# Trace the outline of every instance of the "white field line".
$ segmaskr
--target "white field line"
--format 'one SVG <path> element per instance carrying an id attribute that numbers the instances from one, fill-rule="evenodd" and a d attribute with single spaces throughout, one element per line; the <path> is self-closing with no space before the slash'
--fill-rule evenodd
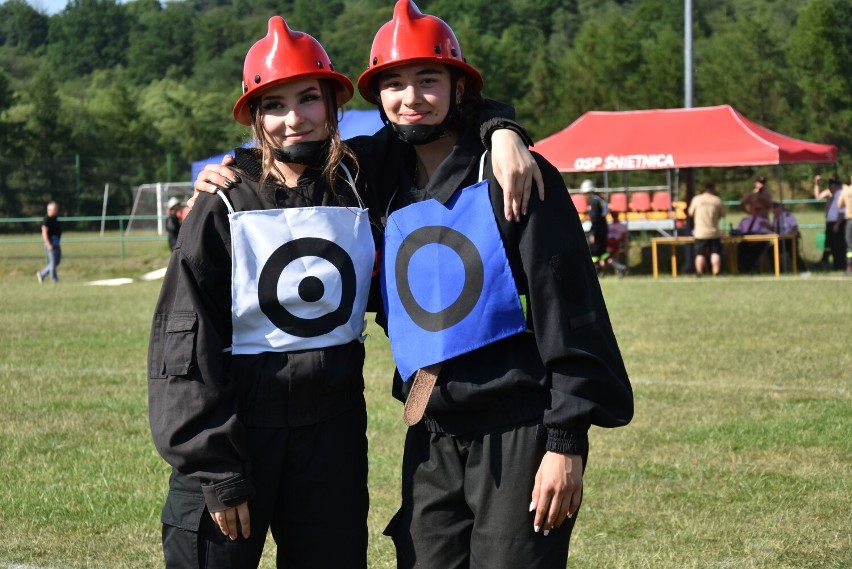
<path id="1" fill-rule="evenodd" d="M 85 284 L 95 286 L 118 286 L 126 284 L 130 284 L 135 281 L 131 278 L 114 278 L 112 279 L 106 279 L 89 281 Z"/>

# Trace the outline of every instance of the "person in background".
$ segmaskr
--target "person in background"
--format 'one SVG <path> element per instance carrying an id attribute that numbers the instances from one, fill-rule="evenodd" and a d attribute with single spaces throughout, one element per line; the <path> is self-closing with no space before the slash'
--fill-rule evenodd
<path id="1" fill-rule="evenodd" d="M 807 270 L 807 264 L 801 255 L 801 237 L 796 217 L 790 212 L 783 208 L 783 204 L 779 202 L 773 201 L 772 208 L 773 216 L 771 224 L 772 232 L 788 239 L 781 242 L 781 261 L 785 271 L 789 271 L 791 266 L 790 261 L 792 257 L 792 251 L 788 250 L 792 247 L 790 240 L 795 240 L 797 245 L 796 250 L 796 262 L 798 270 Z"/>
<path id="2" fill-rule="evenodd" d="M 48 264 L 41 270 L 37 272 L 37 278 L 40 284 L 43 283 L 44 279 L 49 275 L 54 283 L 58 283 L 59 280 L 57 272 L 57 268 L 62 259 L 61 244 L 62 227 L 58 219 L 58 205 L 56 201 L 51 201 L 47 204 L 46 211 L 46 215 L 43 219 L 41 227 L 41 233 L 48 259 Z"/>
<path id="3" fill-rule="evenodd" d="M 821 175 L 816 175 L 814 179 L 814 199 L 826 199 L 825 226 L 825 242 L 820 267 L 825 270 L 831 269 L 836 270 L 845 270 L 845 251 L 846 247 L 845 236 L 841 229 L 846 214 L 838 206 L 838 202 L 842 185 L 839 179 L 835 176 L 829 179 L 828 188 L 824 190 L 820 189 Z"/>
<path id="4" fill-rule="evenodd" d="M 170 250 L 174 250 L 177 240 L 182 221 L 181 217 L 179 216 L 182 206 L 180 199 L 176 197 L 171 197 L 168 202 L 167 207 L 167 217 L 165 221 L 165 226 L 168 236 L 168 241 Z"/>
<path id="5" fill-rule="evenodd" d="M 608 203 L 596 190 L 594 182 L 587 178 L 581 184 L 581 192 L 589 196 L 589 216 L 591 227 L 588 237 L 588 242 L 592 260 L 596 267 L 598 275 L 602 274 L 609 256 L 607 252 L 608 228 L 607 217 L 609 212 Z"/>
<path id="6" fill-rule="evenodd" d="M 628 230 L 627 225 L 622 222 L 620 212 L 612 212 L 612 221 L 608 224 L 607 237 L 607 258 L 606 266 L 612 267 L 619 277 L 623 277 L 626 275 L 628 268 L 626 264 L 626 251 L 628 239 Z"/>
<path id="7" fill-rule="evenodd" d="M 695 239 L 695 268 L 697 277 L 703 275 L 707 266 L 707 258 L 709 253 L 711 271 L 713 276 L 718 276 L 721 268 L 721 258 L 722 246 L 719 225 L 721 218 L 727 214 L 721 198 L 717 195 L 714 183 L 706 183 L 702 192 L 693 198 L 688 208 L 688 215 L 693 218 L 693 235 Z"/>
<path id="8" fill-rule="evenodd" d="M 741 219 L 737 227 L 737 233 L 741 235 L 767 234 L 772 232 L 772 225 L 769 219 L 763 215 L 750 215 Z"/>
<path id="9" fill-rule="evenodd" d="M 769 212 L 771 208 L 772 198 L 771 194 L 766 186 L 766 178 L 760 175 L 755 181 L 753 190 L 742 199 L 740 203 L 741 210 L 751 216 L 768 216 Z"/>
<path id="10" fill-rule="evenodd" d="M 852 275 L 852 185 L 847 185 L 843 184 L 837 203 L 838 209 L 844 211 L 844 216 L 843 223 L 846 247 L 846 264 L 845 271 L 847 275 Z"/>
<path id="11" fill-rule="evenodd" d="M 784 208 L 780 202 L 772 201 L 772 211 L 773 215 L 771 223 L 771 231 L 781 236 L 797 236 L 799 232 L 798 222 L 795 216 Z"/>
<path id="12" fill-rule="evenodd" d="M 768 265 L 768 253 L 770 246 L 768 242 L 759 241 L 751 242 L 742 241 L 737 245 L 738 255 L 738 272 L 744 274 L 754 273 L 764 271 Z M 772 233 L 772 224 L 765 215 L 751 215 L 742 219 L 737 226 L 737 234 L 742 235 L 762 235 Z"/>
<path id="13" fill-rule="evenodd" d="M 411 0 L 398 0 L 391 20 L 380 28 L 373 41 L 368 67 L 358 79 L 361 96 L 377 105 L 401 141 L 399 160 L 385 165 L 396 171 L 398 183 L 388 208 L 382 276 L 388 332 L 396 366 L 393 395 L 404 402 L 403 416 L 408 427 L 404 448 L 401 507 L 384 532 L 394 540 L 398 568 L 565 568 L 570 536 L 580 506 L 590 425 L 616 427 L 629 423 L 633 410 L 632 393 L 581 225 L 560 173 L 542 157 L 534 155 L 544 177 L 546 201 L 531 197 L 528 217 L 516 224 L 505 220 L 503 192 L 469 117 L 481 106 L 482 75 L 466 61 L 453 30 L 439 18 L 421 13 Z"/>

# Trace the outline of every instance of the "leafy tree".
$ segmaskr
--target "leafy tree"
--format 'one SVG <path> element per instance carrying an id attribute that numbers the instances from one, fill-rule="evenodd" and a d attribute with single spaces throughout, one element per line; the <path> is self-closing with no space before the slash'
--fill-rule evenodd
<path id="1" fill-rule="evenodd" d="M 344 9 L 346 3 L 341 0 L 294 0 L 291 11 L 281 14 L 292 28 L 308 33 L 321 41 L 324 34 L 334 29 L 335 19 L 329 15 L 339 15 Z M 291 17 L 286 16 L 291 13 Z"/>
<path id="2" fill-rule="evenodd" d="M 789 89 L 789 81 L 785 72 L 783 40 L 779 31 L 771 26 L 771 22 L 758 12 L 738 14 L 737 19 L 707 38 L 695 42 L 695 59 L 696 105 L 730 104 L 755 121 L 771 125 L 788 110 L 785 94 Z"/>
<path id="3" fill-rule="evenodd" d="M 631 88 L 636 79 L 636 71 L 641 60 L 640 39 L 637 34 L 635 22 L 629 19 L 620 8 L 611 6 L 594 18 L 585 20 L 576 37 L 573 47 L 566 56 L 565 61 L 557 64 L 565 67 L 564 76 L 571 80 L 571 98 L 565 102 L 568 115 L 576 117 L 589 110 L 626 110 L 632 108 L 631 102 L 633 95 Z"/>
<path id="4" fill-rule="evenodd" d="M 15 189 L 9 185 L 9 174 L 14 168 L 16 157 L 20 155 L 20 125 L 12 120 L 6 112 L 13 104 L 13 92 L 11 86 L 11 81 L 6 74 L 0 71 L 0 211 L 11 212 L 19 211 L 20 205 L 19 199 L 20 195 Z"/>
<path id="5" fill-rule="evenodd" d="M 2 116 L 4 111 L 11 107 L 13 96 L 13 92 L 11 86 L 11 81 L 7 75 L 0 70 L 0 116 Z"/>
<path id="6" fill-rule="evenodd" d="M 682 107 L 684 103 L 684 77 L 683 58 L 676 56 L 682 54 L 684 49 L 682 35 L 670 27 L 662 27 L 651 35 L 640 40 L 641 60 L 637 75 L 642 79 L 634 83 L 636 90 L 633 102 L 636 108 L 675 108 Z"/>
<path id="7" fill-rule="evenodd" d="M 370 45 L 377 29 L 391 17 L 393 3 L 387 0 L 129 0 L 72 0 L 61 13 L 49 17 L 34 10 L 23 0 L 8 0 L 0 5 L 0 206 L 7 215 L 39 213 L 47 197 L 61 198 L 65 211 L 85 208 L 98 205 L 103 182 L 128 184 L 166 179 L 166 155 L 172 155 L 177 179 L 188 179 L 190 162 L 245 142 L 249 132 L 234 122 L 230 111 L 238 95 L 245 51 L 266 32 L 267 19 L 281 13 L 291 27 L 314 35 L 325 46 L 337 69 L 355 80 L 366 67 Z M 469 61 L 485 75 L 485 94 L 515 105 L 519 120 L 539 139 L 565 126 L 585 111 L 682 106 L 683 87 L 682 2 L 666 0 L 419 0 L 421 11 L 440 16 L 454 28 Z M 849 0 L 694 0 L 695 105 L 730 103 L 754 120 L 787 134 L 838 144 L 845 161 L 852 138 L 852 29 L 844 25 L 852 14 Z M 80 155 L 81 192 L 77 192 L 74 161 Z M 357 94 L 349 107 L 369 107 Z"/>
<path id="8" fill-rule="evenodd" d="M 351 78 L 354 82 L 367 67 L 372 41 L 378 29 L 391 18 L 392 13 L 384 2 L 377 8 L 375 0 L 349 0 L 343 12 L 336 20 L 336 29 L 325 33 L 319 39 L 327 51 L 337 70 Z M 372 106 L 359 97 L 358 92 L 348 106 L 354 108 L 368 108 Z"/>
<path id="9" fill-rule="evenodd" d="M 530 72 L 530 88 L 523 98 L 519 99 L 516 104 L 517 118 L 528 130 L 536 141 L 552 133 L 556 126 L 558 130 L 569 123 L 571 117 L 566 116 L 560 104 L 561 83 L 563 83 L 563 77 L 553 72 L 555 67 L 549 54 L 546 49 L 541 48 L 532 55 L 532 64 Z"/>
<path id="10" fill-rule="evenodd" d="M 491 42 L 487 50 L 469 55 L 468 59 L 473 61 L 485 79 L 485 93 L 490 97 L 504 101 L 520 101 L 531 91 L 530 69 L 534 64 L 537 53 L 531 46 L 541 46 L 547 44 L 542 33 L 530 25 L 514 24 L 505 29 L 497 41 Z"/>
<path id="11" fill-rule="evenodd" d="M 422 12 L 430 13 L 439 17 L 455 29 L 462 24 L 483 36 L 488 35 L 499 35 L 509 27 L 519 22 L 511 0 L 434 0 L 433 2 L 423 3 L 420 7 Z M 537 23 L 525 14 L 523 20 L 533 26 Z"/>
<path id="12" fill-rule="evenodd" d="M 0 45 L 16 46 L 21 52 L 32 52 L 46 44 L 48 32 L 48 17 L 38 12 L 24 0 L 8 0 L 0 6 Z"/>
<path id="13" fill-rule="evenodd" d="M 153 174 L 151 166 L 155 156 L 159 153 L 155 143 L 152 125 L 138 109 L 136 91 L 130 88 L 128 81 L 119 74 L 116 78 L 93 89 L 89 99 L 88 110 L 93 126 L 99 134 L 98 138 L 100 143 L 99 154 L 107 158 L 107 162 L 132 165 L 114 173 L 122 181 L 139 183 L 149 180 Z"/>
<path id="14" fill-rule="evenodd" d="M 238 90 L 241 81 L 244 58 L 247 51 L 266 29 L 265 23 L 255 29 L 251 35 L 244 34 L 240 26 L 235 26 L 230 8 L 226 7 L 218 7 L 194 16 L 192 35 L 194 60 L 193 77 L 204 89 L 214 90 Z"/>
<path id="15" fill-rule="evenodd" d="M 177 77 L 189 77 L 193 69 L 193 47 L 192 36 L 185 31 L 192 29 L 194 14 L 190 5 L 182 2 L 172 2 L 162 8 L 158 0 L 139 0 L 127 6 L 131 16 L 130 23 L 129 44 L 127 54 L 127 64 L 132 80 L 138 84 L 146 84 L 153 80 L 171 74 Z"/>
<path id="16" fill-rule="evenodd" d="M 126 63 L 128 30 L 125 14 L 125 8 L 115 0 L 71 0 L 63 12 L 50 18 L 48 57 L 59 77 L 68 78 L 87 74 L 97 69 L 106 69 Z"/>
<path id="17" fill-rule="evenodd" d="M 63 112 L 55 78 L 47 68 L 43 66 L 26 89 L 19 93 L 21 102 L 17 111 L 23 122 L 20 134 L 22 138 L 21 153 L 16 171 L 10 174 L 10 185 L 27 191 L 22 200 L 23 208 L 32 203 L 41 204 L 50 198 L 62 200 L 65 207 L 75 207 L 73 177 L 74 155 L 67 148 L 70 132 L 62 122 Z"/>
<path id="18" fill-rule="evenodd" d="M 155 145 L 163 155 L 170 152 L 184 168 L 183 176 L 188 176 L 191 162 L 239 145 L 247 139 L 248 131 L 233 120 L 231 111 L 238 92 L 214 92 L 196 93 L 185 83 L 165 78 L 148 86 L 141 94 L 139 107 L 147 123 L 151 124 L 156 135 Z"/>
<path id="19" fill-rule="evenodd" d="M 802 94 L 802 129 L 816 139 L 828 141 L 848 148 L 852 142 L 852 34 L 845 27 L 836 25 L 852 15 L 849 3 L 832 0 L 810 0 L 802 10 L 797 24 L 792 32 L 789 59 L 796 83 Z"/>

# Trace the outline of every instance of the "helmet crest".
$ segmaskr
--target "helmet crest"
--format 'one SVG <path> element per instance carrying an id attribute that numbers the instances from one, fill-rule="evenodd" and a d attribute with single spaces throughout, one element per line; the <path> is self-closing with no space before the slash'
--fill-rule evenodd
<path id="1" fill-rule="evenodd" d="M 412 0 L 397 0 L 392 19 L 379 29 L 373 41 L 368 68 L 361 75 L 358 80 L 358 88 L 363 98 L 372 103 L 377 103 L 373 87 L 373 82 L 383 70 L 393 66 L 408 63 L 434 62 L 460 68 L 477 89 L 482 89 L 483 81 L 479 72 L 465 61 L 460 45 L 452 29 L 441 19 L 431 15 L 422 14 Z"/>
<path id="2" fill-rule="evenodd" d="M 325 78 L 334 80 L 339 88 L 337 105 L 341 105 L 351 99 L 354 89 L 352 82 L 343 74 L 336 72 L 325 50 L 317 40 L 306 33 L 291 30 L 281 16 L 274 16 L 269 20 L 267 35 L 255 43 L 249 50 L 245 58 L 242 83 L 242 92 L 233 109 L 233 114 L 238 123 L 249 126 L 251 122 L 250 101 L 269 88 L 289 80 L 313 78 L 321 79 Z"/>

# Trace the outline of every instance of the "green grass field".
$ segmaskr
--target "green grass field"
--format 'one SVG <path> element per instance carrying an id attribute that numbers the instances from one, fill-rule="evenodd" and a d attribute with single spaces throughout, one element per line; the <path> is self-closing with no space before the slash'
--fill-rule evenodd
<path id="1" fill-rule="evenodd" d="M 849 303 L 852 279 L 816 272 L 809 277 L 696 279 L 604 278 L 604 291 L 636 395 L 636 417 L 629 427 L 610 431 L 593 428 L 585 497 L 571 548 L 571 569 L 698 568 L 751 569 L 852 568 L 852 350 Z M 114 244 L 77 244 L 65 246 L 60 285 L 38 285 L 34 274 L 44 261 L 39 247 L 0 245 L 0 532 L 0 568 L 144 568 L 161 566 L 159 512 L 165 493 L 168 469 L 153 448 L 147 427 L 145 357 L 150 319 L 160 282 L 140 282 L 118 287 L 87 286 L 86 280 L 140 275 L 167 263 L 165 243 L 129 243 L 126 258 L 118 258 Z M 384 336 L 374 326 L 368 342 L 367 384 L 371 467 L 370 568 L 394 568 L 392 543 L 380 533 L 396 507 L 403 426 L 400 405 L 389 396 L 391 361 Z M 263 567 L 274 567 L 272 555 L 266 554 Z"/>

